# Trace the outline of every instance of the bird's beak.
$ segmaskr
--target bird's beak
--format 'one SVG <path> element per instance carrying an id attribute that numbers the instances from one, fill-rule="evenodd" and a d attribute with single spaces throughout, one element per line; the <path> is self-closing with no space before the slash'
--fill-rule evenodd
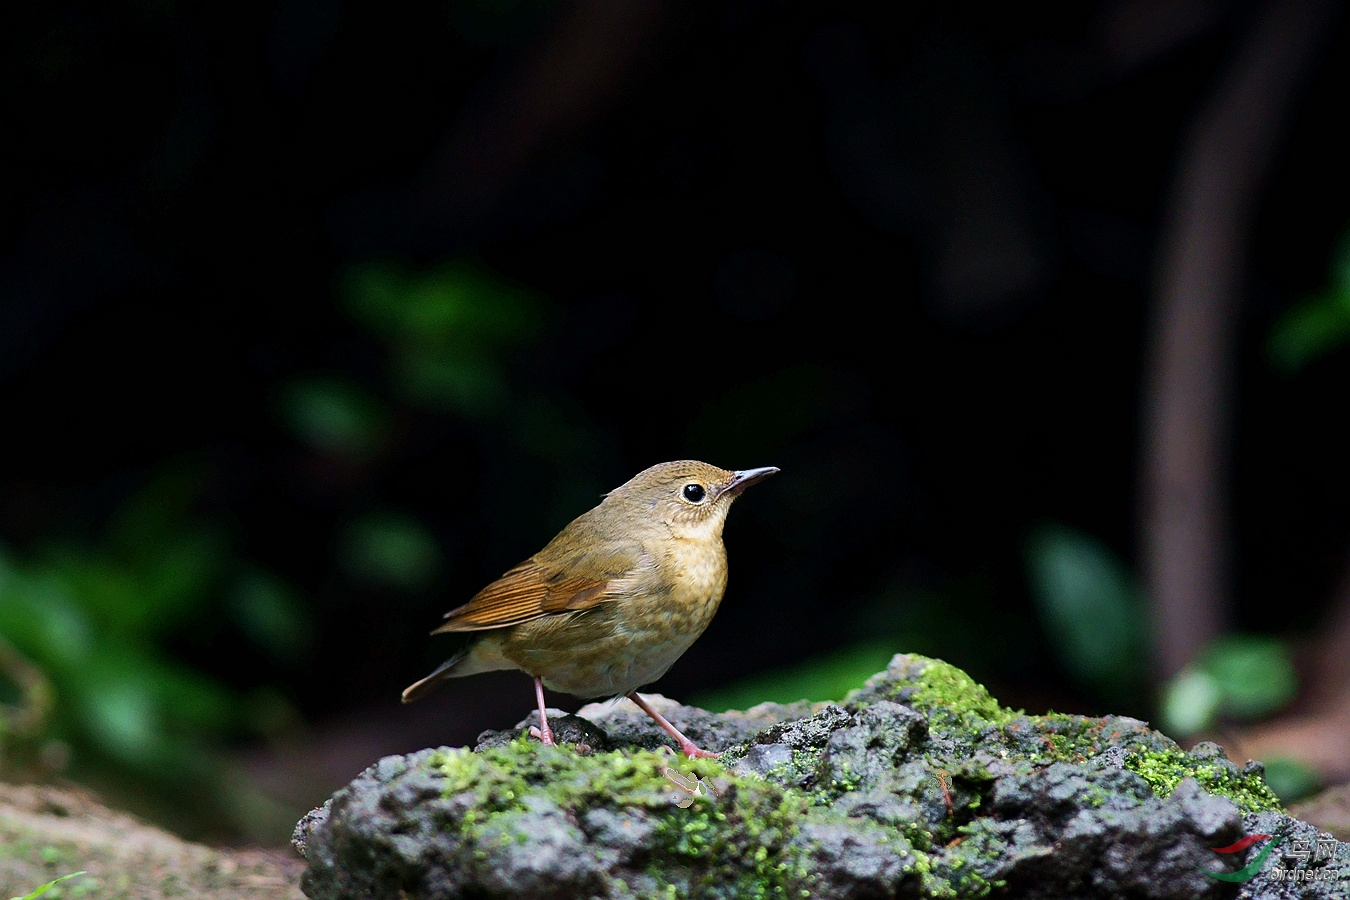
<path id="1" fill-rule="evenodd" d="M 780 471 L 779 468 L 771 466 L 733 472 L 733 477 L 721 493 L 733 497 L 737 496 L 748 487 Z"/>

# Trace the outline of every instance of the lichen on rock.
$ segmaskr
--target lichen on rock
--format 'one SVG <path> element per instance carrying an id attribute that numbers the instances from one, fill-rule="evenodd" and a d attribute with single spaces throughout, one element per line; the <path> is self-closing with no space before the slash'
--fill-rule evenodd
<path id="1" fill-rule="evenodd" d="M 661 712 L 700 745 L 725 752 L 717 760 L 688 760 L 672 753 L 666 735 L 626 703 L 595 704 L 551 720 L 565 747 L 544 747 L 522 736 L 529 719 L 512 731 L 484 733 L 475 749 L 437 749 L 381 760 L 299 824 L 295 841 L 310 862 L 302 887 L 313 900 L 355 898 L 558 897 L 861 898 L 906 897 L 1220 897 L 1232 891 L 1201 870 L 1231 871 L 1255 855 L 1253 851 L 1221 858 L 1210 849 L 1233 843 L 1255 827 L 1314 830 L 1283 815 L 1255 765 L 1239 769 L 1212 744 L 1187 752 L 1140 721 L 1121 717 L 1029 716 L 1002 707 L 965 673 L 943 662 L 898 654 L 888 667 L 840 703 L 764 704 L 749 711 L 715 714 L 655 698 Z M 1341 880 L 1302 882 L 1303 896 L 1343 896 L 1350 876 L 1350 848 L 1336 844 L 1337 857 L 1318 863 Z M 1287 888 L 1264 871 L 1243 886 L 1248 897 Z M 707 794 L 689 795 L 667 773 L 704 782 Z"/>

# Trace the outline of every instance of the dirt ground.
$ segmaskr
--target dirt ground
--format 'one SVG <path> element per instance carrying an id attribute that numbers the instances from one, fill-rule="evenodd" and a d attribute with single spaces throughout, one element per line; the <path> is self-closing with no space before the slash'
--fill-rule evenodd
<path id="1" fill-rule="evenodd" d="M 1289 809 L 1292 815 L 1316 825 L 1322 830 L 1330 833 L 1341 841 L 1350 842 L 1350 784 L 1342 784 L 1328 789 L 1317 796 L 1294 805 Z"/>
<path id="2" fill-rule="evenodd" d="M 97 900 L 160 900 L 164 898 L 206 898 L 221 900 L 303 900 L 297 883 L 305 862 L 285 851 L 217 849 L 190 843 L 124 813 L 109 810 L 87 794 L 41 786 L 0 784 L 0 898 L 20 897 L 59 876 L 83 870 L 86 874 L 69 880 L 45 894 L 43 900 L 86 898 Z"/>

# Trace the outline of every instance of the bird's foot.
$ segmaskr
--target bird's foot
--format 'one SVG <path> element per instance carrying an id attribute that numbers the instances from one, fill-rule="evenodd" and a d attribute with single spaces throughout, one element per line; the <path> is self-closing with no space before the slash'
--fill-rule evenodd
<path id="1" fill-rule="evenodd" d="M 544 746 L 557 746 L 551 729 L 542 730 L 536 726 L 530 726 L 528 732 L 531 736 L 537 738 Z"/>
<path id="2" fill-rule="evenodd" d="M 704 750 L 695 745 L 690 741 L 681 742 L 680 751 L 688 758 L 717 758 L 720 754 L 715 752 Z"/>

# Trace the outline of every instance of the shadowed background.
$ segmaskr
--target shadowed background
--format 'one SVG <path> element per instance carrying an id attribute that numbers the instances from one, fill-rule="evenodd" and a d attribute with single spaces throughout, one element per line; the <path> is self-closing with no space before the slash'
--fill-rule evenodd
<path id="1" fill-rule="evenodd" d="M 530 681 L 516 672 L 455 682 L 423 705 L 400 707 L 397 693 L 449 653 L 437 620 L 640 469 L 669 458 L 784 470 L 737 505 L 727 530 L 731 586 L 713 626 L 653 690 L 712 706 L 840 696 L 900 650 L 940 656 L 966 668 L 1012 706 L 1150 717 L 1179 739 L 1218 738 L 1236 755 L 1261 756 L 1286 798 L 1350 776 L 1350 443 L 1342 429 L 1350 364 L 1350 181 L 1340 140 L 1350 68 L 1340 3 L 1130 0 L 1084 5 L 1073 14 L 958 4 L 633 3 L 470 0 L 394 7 L 357 0 L 291 0 L 224 7 L 59 0 L 0 13 L 6 139 L 0 147 L 0 383 L 4 404 L 0 507 L 0 761 L 6 778 L 71 778 L 192 835 L 268 842 L 374 759 L 511 725 L 531 708 Z"/>

